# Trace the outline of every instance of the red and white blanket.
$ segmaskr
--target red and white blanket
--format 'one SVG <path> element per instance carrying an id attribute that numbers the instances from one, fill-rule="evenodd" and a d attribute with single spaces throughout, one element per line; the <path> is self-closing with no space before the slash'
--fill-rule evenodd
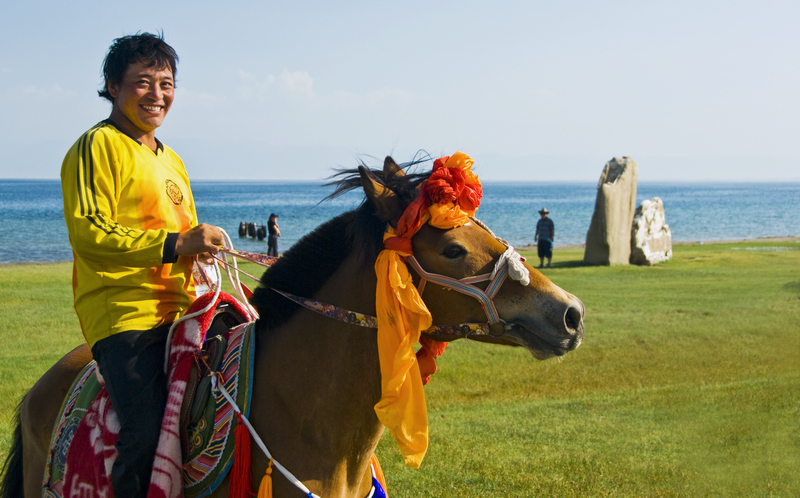
<path id="1" fill-rule="evenodd" d="M 214 314 L 215 306 L 202 315 L 180 322 L 175 331 L 168 361 L 168 399 L 163 421 L 147 498 L 175 498 L 183 495 L 181 446 L 179 431 L 179 419 L 190 370 L 202 345 Z M 110 477 L 110 471 L 117 454 L 115 447 L 118 437 L 119 423 L 104 388 L 90 408 L 72 440 L 66 459 L 63 496 L 77 496 L 83 498 L 113 498 Z M 243 316 L 248 316 L 248 311 L 231 295 L 220 292 L 216 305 L 227 302 Z M 187 315 L 205 308 L 213 297 L 213 292 L 199 297 L 188 310 Z"/>

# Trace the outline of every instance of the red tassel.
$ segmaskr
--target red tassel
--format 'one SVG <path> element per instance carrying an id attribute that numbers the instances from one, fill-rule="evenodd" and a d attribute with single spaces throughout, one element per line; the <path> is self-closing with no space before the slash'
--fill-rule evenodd
<path id="1" fill-rule="evenodd" d="M 229 493 L 229 498 L 249 498 L 256 495 L 252 490 L 250 462 L 251 458 L 250 439 L 250 434 L 242 419 L 241 414 L 236 413 L 237 423 L 235 430 L 235 450 L 234 461 L 230 472 Z"/>
<path id="2" fill-rule="evenodd" d="M 418 365 L 422 379 L 422 384 L 425 385 L 429 382 L 431 375 L 437 371 L 437 366 L 434 360 L 442 355 L 448 343 L 438 341 L 422 336 L 419 340 L 421 347 L 416 354 Z"/>

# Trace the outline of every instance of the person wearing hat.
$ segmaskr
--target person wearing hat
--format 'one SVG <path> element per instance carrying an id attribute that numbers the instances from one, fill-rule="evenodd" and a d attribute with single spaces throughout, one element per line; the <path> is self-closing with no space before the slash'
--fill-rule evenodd
<path id="1" fill-rule="evenodd" d="M 277 221 L 278 214 L 271 213 L 269 217 L 267 226 L 268 230 L 268 248 L 267 255 L 269 256 L 278 257 L 278 239 L 281 235 Z"/>
<path id="2" fill-rule="evenodd" d="M 545 207 L 539 211 L 541 218 L 537 223 L 534 239 L 536 243 L 538 238 L 537 248 L 540 261 L 539 268 L 543 268 L 544 258 L 547 258 L 547 268 L 551 267 L 551 263 L 554 235 L 554 224 L 552 220 L 548 218 L 549 211 Z"/>

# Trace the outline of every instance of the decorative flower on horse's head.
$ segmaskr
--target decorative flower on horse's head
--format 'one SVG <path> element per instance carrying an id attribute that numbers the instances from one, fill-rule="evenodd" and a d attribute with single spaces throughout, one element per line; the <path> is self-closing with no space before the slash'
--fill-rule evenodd
<path id="1" fill-rule="evenodd" d="M 472 172 L 471 168 L 474 162 L 469 156 L 461 152 L 457 152 L 452 156 L 446 156 L 438 159 L 434 162 L 433 171 L 428 181 L 423 185 L 422 196 L 429 205 L 428 209 L 431 216 L 430 225 L 440 228 L 450 228 L 465 224 L 479 207 L 482 195 L 482 188 L 478 177 Z"/>
<path id="2" fill-rule="evenodd" d="M 457 152 L 452 156 L 446 156 L 435 160 L 430 177 L 421 185 L 420 194 L 406 209 L 397 224 L 397 237 L 411 238 L 426 221 L 435 227 L 445 229 L 453 228 L 466 224 L 479 206 L 482 196 L 482 188 L 478 177 L 470 170 L 474 162 L 467 154 Z"/>
<path id="3" fill-rule="evenodd" d="M 424 187 L 428 199 L 431 204 L 437 203 L 442 204 L 449 202 L 455 202 L 463 190 L 464 184 L 464 176 L 460 169 L 451 169 L 442 165 L 434 170 Z M 442 160 L 440 158 L 437 162 Z"/>
<path id="4" fill-rule="evenodd" d="M 434 161 L 433 171 L 429 179 L 424 186 L 427 197 L 431 204 L 443 204 L 451 202 L 457 205 L 471 217 L 479 207 L 482 194 L 482 187 L 478 178 L 473 172 L 471 168 L 474 162 L 469 156 L 461 152 L 457 152 L 452 156 L 445 156 Z"/>

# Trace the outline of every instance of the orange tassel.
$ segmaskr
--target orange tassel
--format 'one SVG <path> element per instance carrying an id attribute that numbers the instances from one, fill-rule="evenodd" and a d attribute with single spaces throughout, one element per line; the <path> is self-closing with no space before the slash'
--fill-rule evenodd
<path id="1" fill-rule="evenodd" d="M 260 484 L 257 498 L 272 498 L 272 477 L 271 479 L 273 459 L 270 458 L 269 464 L 265 474 Z"/>
<path id="2" fill-rule="evenodd" d="M 249 498 L 255 495 L 251 486 L 251 478 L 250 459 L 251 455 L 250 442 L 250 435 L 248 430 L 241 418 L 241 414 L 237 413 L 237 424 L 235 430 L 235 450 L 234 461 L 230 472 L 229 493 L 229 498 Z"/>

